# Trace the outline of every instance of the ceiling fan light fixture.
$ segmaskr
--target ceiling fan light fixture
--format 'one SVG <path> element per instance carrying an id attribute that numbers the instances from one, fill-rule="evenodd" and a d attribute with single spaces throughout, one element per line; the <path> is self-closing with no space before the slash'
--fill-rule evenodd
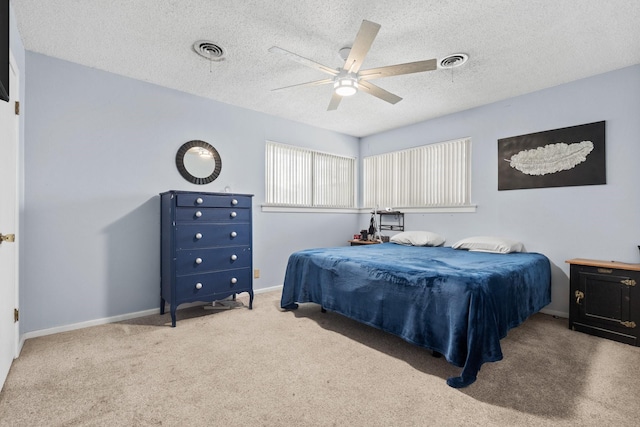
<path id="1" fill-rule="evenodd" d="M 334 90 L 336 94 L 344 97 L 353 95 L 357 92 L 358 88 L 358 84 L 357 80 L 351 77 L 342 77 L 344 78 L 337 79 L 334 83 Z"/>

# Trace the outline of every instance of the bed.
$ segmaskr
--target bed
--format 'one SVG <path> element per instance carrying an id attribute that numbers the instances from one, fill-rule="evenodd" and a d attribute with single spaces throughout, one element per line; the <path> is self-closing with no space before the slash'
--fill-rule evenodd
<path id="1" fill-rule="evenodd" d="M 444 356 L 449 363 L 462 368 L 461 376 L 448 378 L 447 384 L 454 388 L 466 387 L 474 382 L 482 364 L 503 359 L 500 342 L 507 332 L 550 303 L 551 272 L 549 260 L 543 254 L 522 252 L 505 254 L 488 253 L 441 247 L 407 246 L 391 243 L 373 245 L 302 250 L 291 255 L 288 262 L 281 299 L 282 309 L 295 309 L 298 303 L 316 302 L 324 309 L 333 311 L 355 320 L 396 335 L 411 343 L 431 350 Z"/>

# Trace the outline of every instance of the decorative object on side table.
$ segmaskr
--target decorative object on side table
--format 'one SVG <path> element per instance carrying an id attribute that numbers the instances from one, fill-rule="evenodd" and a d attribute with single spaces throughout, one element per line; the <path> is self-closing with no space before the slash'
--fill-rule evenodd
<path id="1" fill-rule="evenodd" d="M 387 208 L 386 210 L 379 210 L 375 212 L 379 215 L 379 230 L 400 231 L 404 231 L 404 213 Z"/>

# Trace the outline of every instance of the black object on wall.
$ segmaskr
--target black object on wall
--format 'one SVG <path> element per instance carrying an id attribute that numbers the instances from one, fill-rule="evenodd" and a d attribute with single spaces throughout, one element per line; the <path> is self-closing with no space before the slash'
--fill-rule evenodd
<path id="1" fill-rule="evenodd" d="M 588 185 L 599 185 L 606 184 L 605 140 L 605 121 L 592 123 L 500 139 L 498 141 L 498 190 Z"/>
<path id="2" fill-rule="evenodd" d="M 0 100 L 9 101 L 9 0 L 0 0 Z"/>

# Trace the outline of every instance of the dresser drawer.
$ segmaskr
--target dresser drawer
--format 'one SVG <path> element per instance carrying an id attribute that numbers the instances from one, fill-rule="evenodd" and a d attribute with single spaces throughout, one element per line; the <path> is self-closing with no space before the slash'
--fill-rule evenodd
<path id="1" fill-rule="evenodd" d="M 217 224 L 214 226 L 210 224 L 179 224 L 175 226 L 176 232 L 176 249 L 188 249 L 212 247 L 227 246 L 243 246 L 251 244 L 251 224 Z"/>
<path id="2" fill-rule="evenodd" d="M 225 208 L 201 208 L 184 207 L 176 209 L 176 221 L 185 222 L 209 222 L 213 221 L 218 222 L 251 222 L 251 211 L 246 208 L 235 208 L 231 207 Z"/>
<path id="3" fill-rule="evenodd" d="M 236 195 L 223 195 L 201 194 L 195 194 L 186 193 L 182 194 L 177 194 L 177 207 L 224 207 L 251 208 L 251 197 Z"/>
<path id="4" fill-rule="evenodd" d="M 224 270 L 251 267 L 252 256 L 250 247 L 246 246 L 232 246 L 230 247 L 225 247 L 205 249 L 187 250 L 179 250 L 176 254 L 176 275 L 192 274 L 218 270 Z"/>
<path id="5" fill-rule="evenodd" d="M 199 298 L 205 298 L 210 297 L 216 294 L 221 294 L 220 299 L 232 294 L 251 290 L 252 286 L 251 269 L 246 268 L 242 269 L 228 270 L 223 271 L 185 276 L 176 277 L 176 297 L 180 300 L 186 300 L 195 301 Z"/>

